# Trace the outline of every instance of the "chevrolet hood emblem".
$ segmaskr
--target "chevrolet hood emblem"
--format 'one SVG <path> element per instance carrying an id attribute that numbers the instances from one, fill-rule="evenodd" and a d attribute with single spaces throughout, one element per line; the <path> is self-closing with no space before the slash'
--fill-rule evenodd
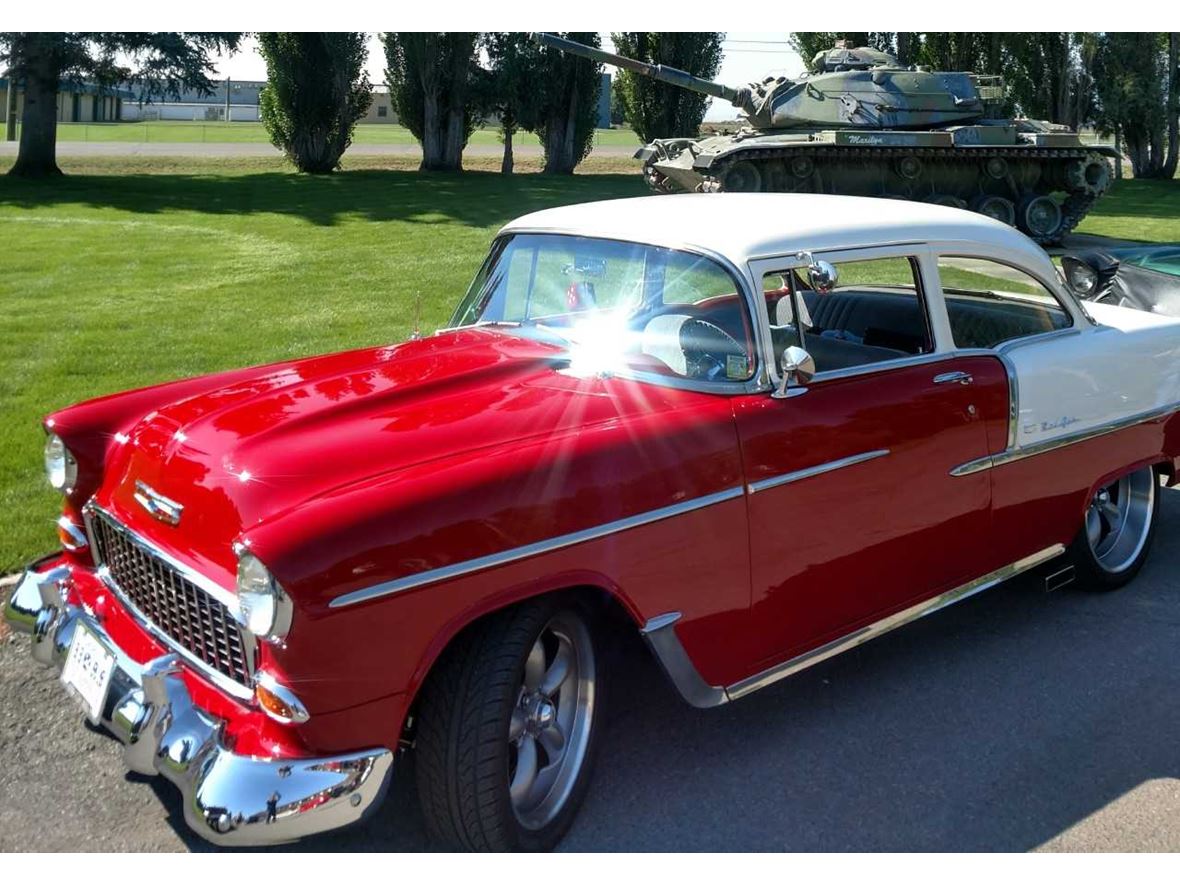
<path id="1" fill-rule="evenodd" d="M 178 526 L 184 506 L 165 497 L 141 481 L 136 481 L 134 499 L 151 515 L 162 522 L 174 526 Z"/>

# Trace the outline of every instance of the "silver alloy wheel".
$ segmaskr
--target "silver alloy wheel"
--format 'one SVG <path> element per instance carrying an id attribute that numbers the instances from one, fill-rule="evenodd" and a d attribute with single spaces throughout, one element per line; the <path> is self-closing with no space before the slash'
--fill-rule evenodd
<path id="1" fill-rule="evenodd" d="M 510 800 L 516 817 L 524 827 L 535 830 L 544 827 L 558 815 L 567 802 L 586 759 L 595 704 L 595 669 L 594 650 L 589 631 L 579 616 L 563 611 L 552 618 L 540 633 L 526 660 L 518 701 L 509 723 L 510 763 L 508 775 Z"/>
<path id="2" fill-rule="evenodd" d="M 1114 574 L 1124 570 L 1134 563 L 1142 550 L 1150 531 L 1157 483 L 1153 468 L 1147 467 L 1125 476 L 1095 493 L 1086 512 L 1085 525 L 1088 543 L 1098 565 L 1107 572 Z"/>

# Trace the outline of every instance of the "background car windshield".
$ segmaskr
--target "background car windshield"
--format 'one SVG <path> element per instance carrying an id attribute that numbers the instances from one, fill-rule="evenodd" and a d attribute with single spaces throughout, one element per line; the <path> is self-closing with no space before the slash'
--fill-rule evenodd
<path id="1" fill-rule="evenodd" d="M 620 366 L 603 368 L 628 368 L 707 381 L 744 381 L 752 376 L 754 364 L 751 322 L 737 283 L 720 264 L 703 256 L 644 244 L 562 235 L 519 235 L 498 239 L 455 315 L 452 325 L 505 324 L 554 331 L 583 349 L 595 345 Z"/>
<path id="2" fill-rule="evenodd" d="M 1124 262 L 1169 275 L 1180 276 L 1180 248 L 1176 249 L 1160 249 L 1148 251 L 1143 253 L 1122 258 Z"/>

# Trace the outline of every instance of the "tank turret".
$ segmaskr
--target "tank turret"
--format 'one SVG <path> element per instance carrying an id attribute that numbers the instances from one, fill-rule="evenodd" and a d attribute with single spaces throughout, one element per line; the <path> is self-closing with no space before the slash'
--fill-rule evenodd
<path id="1" fill-rule="evenodd" d="M 726 86 L 671 67 L 639 61 L 549 34 L 536 34 L 540 44 L 731 102 L 741 113 L 744 125 L 734 134 L 658 139 L 638 150 L 646 179 L 654 191 L 775 191 L 846 194 L 918 200 L 968 208 L 1016 226 L 1041 243 L 1054 243 L 1074 227 L 1110 184 L 1112 148 L 1084 145 L 1077 133 L 1056 124 L 1001 116 L 1002 78 L 970 72 L 940 72 L 921 66 L 903 66 L 889 53 L 865 47 L 850 48 L 841 43 L 814 56 L 811 72 L 798 78 L 772 77 L 745 87 Z"/>

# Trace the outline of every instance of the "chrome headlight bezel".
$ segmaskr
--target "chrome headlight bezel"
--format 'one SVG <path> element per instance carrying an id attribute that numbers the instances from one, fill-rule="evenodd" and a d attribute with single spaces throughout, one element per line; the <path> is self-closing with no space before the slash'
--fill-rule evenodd
<path id="1" fill-rule="evenodd" d="M 236 587 L 241 624 L 260 640 L 279 644 L 286 636 L 290 628 L 293 609 L 290 598 L 262 561 L 247 550 L 241 549 L 238 556 Z"/>
<path id="2" fill-rule="evenodd" d="M 1099 274 L 1097 270 L 1085 261 L 1067 255 L 1062 261 L 1063 272 L 1070 289 L 1080 298 L 1087 299 L 1096 294 L 1099 282 Z"/>
<path id="3" fill-rule="evenodd" d="M 50 432 L 47 437 L 43 454 L 46 473 L 50 486 L 62 494 L 68 494 L 76 487 L 78 470 L 77 460 L 61 438 L 55 433 Z"/>

